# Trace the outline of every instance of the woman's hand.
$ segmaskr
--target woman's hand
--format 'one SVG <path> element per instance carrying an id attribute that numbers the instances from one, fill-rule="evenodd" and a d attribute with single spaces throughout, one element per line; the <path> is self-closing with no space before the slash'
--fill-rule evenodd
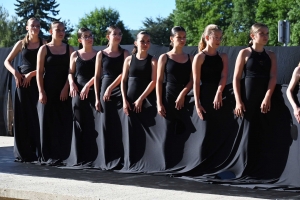
<path id="1" fill-rule="evenodd" d="M 68 89 L 70 89 L 66 86 L 64 86 L 60 94 L 60 100 L 63 101 L 67 100 L 68 96 Z"/>
<path id="2" fill-rule="evenodd" d="M 222 103 L 222 92 L 217 92 L 214 99 L 213 104 L 215 110 L 217 110 L 221 108 L 223 104 Z"/>
<path id="3" fill-rule="evenodd" d="M 70 85 L 70 95 L 72 98 L 76 96 L 78 91 L 79 91 L 77 86 L 73 81 Z"/>
<path id="4" fill-rule="evenodd" d="M 246 110 L 244 105 L 243 102 L 237 102 L 236 105 L 235 111 L 234 112 L 237 117 L 243 117 L 244 115 L 244 113 Z"/>
<path id="5" fill-rule="evenodd" d="M 107 88 L 103 96 L 103 101 L 106 101 L 104 102 L 109 101 L 110 101 L 111 91 L 110 87 L 107 87 Z"/>
<path id="6" fill-rule="evenodd" d="M 205 109 L 200 105 L 197 107 L 196 106 L 196 110 L 198 115 L 201 120 L 205 119 L 204 118 L 203 113 L 206 113 Z"/>
<path id="7" fill-rule="evenodd" d="M 23 75 L 16 71 L 15 70 L 14 76 L 16 84 L 16 87 L 19 88 L 20 88 L 21 85 L 22 87 L 23 78 L 25 77 Z"/>
<path id="8" fill-rule="evenodd" d="M 185 96 L 184 96 L 180 94 L 176 100 L 175 103 L 175 107 L 178 111 L 179 110 L 184 107 Z"/>
<path id="9" fill-rule="evenodd" d="M 96 99 L 95 104 L 95 109 L 99 112 L 101 112 L 101 104 L 99 100 L 100 99 Z"/>
<path id="10" fill-rule="evenodd" d="M 142 110 L 143 99 L 142 101 L 139 97 L 133 104 L 134 106 L 133 111 L 137 113 L 140 113 Z"/>
<path id="11" fill-rule="evenodd" d="M 45 92 L 39 92 L 39 100 L 42 104 L 46 104 L 47 102 L 47 97 Z"/>
<path id="12" fill-rule="evenodd" d="M 23 75 L 23 80 L 22 85 L 24 88 L 28 88 L 26 87 L 30 86 L 30 82 L 33 76 L 31 72 L 27 73 L 24 77 Z"/>
<path id="13" fill-rule="evenodd" d="M 82 89 L 80 93 L 80 99 L 83 100 L 88 98 L 89 91 L 90 87 L 87 85 L 85 85 Z"/>
<path id="14" fill-rule="evenodd" d="M 126 99 L 123 103 L 123 109 L 124 113 L 128 116 L 129 114 L 129 110 L 131 110 L 131 108 L 129 103 Z"/>
<path id="15" fill-rule="evenodd" d="M 271 98 L 270 97 L 266 97 L 263 99 L 260 109 L 261 107 L 261 111 L 262 113 L 266 113 L 270 111 L 271 105 Z"/>
<path id="16" fill-rule="evenodd" d="M 160 115 L 163 117 L 166 117 L 166 111 L 164 105 L 157 105 L 158 113 Z"/>
<path id="17" fill-rule="evenodd" d="M 294 115 L 298 123 L 300 123 L 300 108 L 298 107 L 294 109 Z"/>

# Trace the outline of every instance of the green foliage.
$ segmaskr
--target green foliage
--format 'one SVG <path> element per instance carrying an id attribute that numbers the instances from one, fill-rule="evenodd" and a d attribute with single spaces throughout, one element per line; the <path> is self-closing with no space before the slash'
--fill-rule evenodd
<path id="1" fill-rule="evenodd" d="M 17 17 L 15 17 L 15 16 L 10 19 L 8 18 L 9 16 L 8 11 L 0 5 L 0 43 L 0 47 L 8 47 L 13 46 L 16 41 L 14 38 L 14 31 L 15 33 L 17 26 L 16 28 Z"/>
<path id="2" fill-rule="evenodd" d="M 134 41 L 129 30 L 124 26 L 123 22 L 119 19 L 120 17 L 119 12 L 113 9 L 109 8 L 108 9 L 104 8 L 95 8 L 95 10 L 87 14 L 82 18 L 79 21 L 77 28 L 78 29 L 82 27 L 86 27 L 90 29 L 94 35 L 95 36 L 94 40 L 94 44 L 95 46 L 100 45 L 106 45 L 108 42 L 106 38 L 106 36 L 107 28 L 111 25 L 115 25 L 120 28 L 123 34 L 121 44 L 133 44 Z M 77 36 L 77 32 L 74 32 L 71 36 L 69 42 L 70 44 L 74 46 L 78 46 Z"/>
<path id="3" fill-rule="evenodd" d="M 292 6 L 288 13 L 288 19 L 290 23 L 291 26 L 290 27 L 291 34 L 290 35 L 291 42 L 290 43 L 291 46 L 296 46 L 300 45 L 300 20 L 299 22 L 300 16 L 300 0 L 295 0 L 295 1 Z"/>
<path id="4" fill-rule="evenodd" d="M 173 15 L 172 14 L 165 18 L 161 17 L 156 17 L 156 19 L 150 18 L 147 17 L 143 22 L 143 26 L 145 26 L 139 31 L 142 31 L 143 30 L 148 32 L 151 36 L 151 43 L 154 44 L 166 46 L 169 45 L 170 41 L 170 34 L 171 30 L 174 25 L 173 19 Z"/>
<path id="5" fill-rule="evenodd" d="M 58 18 L 54 17 L 59 14 L 59 10 L 57 10 L 59 5 L 56 1 L 57 0 L 15 0 L 19 3 L 14 4 L 17 8 L 15 9 L 16 13 L 21 20 L 19 20 L 18 25 L 17 36 L 18 34 L 22 38 L 26 33 L 25 27 L 28 19 L 32 17 L 36 17 L 36 18 L 40 19 L 41 28 L 41 32 L 40 34 L 45 37 L 45 33 L 47 33 L 49 29 L 50 25 L 52 21 L 58 21 L 62 19 Z M 63 20 L 65 24 L 66 28 L 65 42 L 66 42 L 68 37 L 70 37 L 70 33 L 74 30 L 73 29 L 72 25 L 71 27 L 69 21 Z M 51 40 L 51 35 L 48 39 L 48 41 Z"/>
<path id="6" fill-rule="evenodd" d="M 224 32 L 229 25 L 232 14 L 231 10 L 232 6 L 232 2 L 228 0 L 209 1 L 207 0 L 176 0 L 176 8 L 174 11 L 174 25 L 182 26 L 186 29 L 187 33 L 187 44 L 191 46 L 197 46 L 199 42 L 203 32 L 206 26 L 210 24 L 215 24 L 221 27 Z"/>
<path id="7" fill-rule="evenodd" d="M 233 0 L 232 2 L 233 6 L 231 10 L 232 10 L 232 15 L 230 21 L 230 25 L 226 29 L 224 32 L 224 38 L 223 45 L 226 46 L 243 46 L 247 45 L 250 39 L 249 34 L 250 27 L 255 23 L 255 13 L 258 1 L 259 0 Z"/>

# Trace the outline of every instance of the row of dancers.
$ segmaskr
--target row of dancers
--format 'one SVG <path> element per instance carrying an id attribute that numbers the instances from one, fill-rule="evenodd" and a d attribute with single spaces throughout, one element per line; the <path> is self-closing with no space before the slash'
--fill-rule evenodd
<path id="1" fill-rule="evenodd" d="M 266 25 L 259 23 L 253 24 L 250 30 L 251 40 L 248 47 L 241 50 L 237 56 L 233 80 L 234 103 L 225 95 L 228 71 L 228 55 L 216 51 L 222 42 L 223 34 L 221 29 L 216 25 L 211 24 L 206 27 L 199 42 L 198 52 L 195 56 L 187 54 L 183 51 L 186 41 L 186 30 L 180 26 L 173 27 L 170 36 L 170 50 L 156 58 L 148 53 L 151 42 L 151 36 L 145 30 L 138 33 L 131 53 L 121 47 L 122 31 L 116 26 L 108 27 L 106 35 L 109 44 L 104 50 L 96 51 L 93 47 L 94 34 L 87 28 L 80 28 L 77 33 L 80 46 L 78 50 L 62 42 L 65 35 L 64 23 L 56 21 L 51 23 L 49 31 L 53 38 L 49 43 L 38 37 L 41 23 L 35 18 L 30 18 L 27 22 L 27 34 L 24 39 L 17 42 L 4 62 L 5 66 L 14 76 L 16 83 L 16 89 L 14 105 L 14 128 L 15 142 L 14 151 L 16 159 L 23 162 L 36 162 L 51 165 L 61 165 L 100 168 L 105 170 L 114 169 L 126 172 L 130 171 L 141 172 L 180 172 L 184 173 L 198 170 L 197 175 L 206 173 L 221 172 L 220 165 L 227 165 L 222 169 L 234 169 L 229 160 L 232 151 L 226 151 L 234 144 L 234 140 L 228 141 L 232 132 L 245 131 L 251 139 L 252 130 L 263 132 L 272 126 L 266 122 L 257 122 L 257 115 L 268 115 L 273 108 L 272 97 L 276 84 L 276 53 L 263 49 L 269 38 L 269 31 Z M 296 119 L 300 123 L 300 109 L 291 94 L 299 81 L 300 67 L 296 67 L 286 95 L 293 106 Z M 22 57 L 22 63 L 16 70 L 11 63 L 20 52 Z M 248 158 L 244 163 L 234 162 L 243 165 L 243 170 L 234 173 L 236 177 L 244 172 L 250 162 L 257 162 Z M 245 142 L 246 150 L 258 147 Z"/>

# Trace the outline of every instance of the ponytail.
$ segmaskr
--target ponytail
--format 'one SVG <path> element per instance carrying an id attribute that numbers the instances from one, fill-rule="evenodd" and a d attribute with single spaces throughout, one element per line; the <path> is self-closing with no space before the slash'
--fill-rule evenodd
<path id="1" fill-rule="evenodd" d="M 132 54 L 136 54 L 138 50 L 137 46 L 135 44 L 132 51 Z"/>
<path id="2" fill-rule="evenodd" d="M 203 33 L 200 41 L 198 45 L 198 52 L 200 52 L 204 49 L 206 48 L 207 44 L 206 43 L 204 34 Z"/>
<path id="3" fill-rule="evenodd" d="M 173 42 L 170 42 L 169 46 L 169 50 L 170 52 L 173 48 Z"/>
<path id="4" fill-rule="evenodd" d="M 248 44 L 248 47 L 251 47 L 253 44 L 253 40 L 251 39 Z"/>
<path id="5" fill-rule="evenodd" d="M 83 47 L 82 43 L 79 43 L 79 45 L 78 50 L 83 48 Z"/>
<path id="6" fill-rule="evenodd" d="M 198 46 L 198 52 L 200 52 L 204 49 L 205 49 L 207 45 L 205 37 L 210 35 L 214 33 L 215 31 L 219 31 L 223 32 L 222 31 L 218 26 L 214 24 L 209 24 L 211 25 L 206 26 L 201 38 Z"/>
<path id="7" fill-rule="evenodd" d="M 29 42 L 29 33 L 27 32 L 25 36 L 22 40 L 22 49 L 26 48 L 26 47 Z"/>

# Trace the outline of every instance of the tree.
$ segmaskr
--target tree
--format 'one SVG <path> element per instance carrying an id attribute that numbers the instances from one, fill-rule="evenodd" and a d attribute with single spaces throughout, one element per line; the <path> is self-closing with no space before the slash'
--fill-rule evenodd
<path id="1" fill-rule="evenodd" d="M 255 23 L 255 16 L 254 12 L 255 12 L 257 6 L 258 0 L 233 0 L 232 16 L 230 20 L 230 24 L 229 26 L 224 33 L 224 38 L 225 38 L 222 44 L 222 45 L 227 46 L 243 46 L 247 45 L 250 39 L 249 35 L 251 35 L 249 31 L 251 26 Z"/>
<path id="2" fill-rule="evenodd" d="M 115 25 L 120 28 L 123 34 L 121 44 L 133 44 L 134 41 L 129 30 L 124 26 L 123 22 L 118 18 L 120 17 L 119 12 L 115 10 L 110 8 L 107 9 L 103 7 L 99 9 L 97 8 L 96 7 L 94 11 L 92 11 L 79 20 L 79 24 L 77 25 L 77 29 L 81 28 L 82 27 L 86 27 L 90 29 L 94 35 L 94 45 L 106 45 L 108 42 L 106 38 L 106 36 L 107 28 L 111 25 Z M 74 46 L 78 46 L 77 35 L 77 30 L 76 32 L 72 34 L 69 43 Z"/>
<path id="3" fill-rule="evenodd" d="M 14 35 L 16 28 L 17 17 L 13 16 L 10 21 L 8 11 L 0 5 L 0 39 L 1 37 L 0 43 L 0 47 L 8 47 L 13 46 L 16 41 L 14 39 Z"/>
<path id="4" fill-rule="evenodd" d="M 151 36 L 151 43 L 159 45 L 168 46 L 170 43 L 170 38 L 169 40 L 171 30 L 174 25 L 173 19 L 173 15 L 172 14 L 165 18 L 161 17 L 156 17 L 156 19 L 150 18 L 147 17 L 143 23 L 144 27 L 139 31 L 142 31 L 143 30 L 148 32 Z"/>
<path id="5" fill-rule="evenodd" d="M 288 15 L 289 11 L 293 8 L 295 4 L 295 0 L 262 0 L 264 1 L 259 1 L 257 8 L 256 19 L 257 22 L 261 22 L 267 25 L 269 29 L 269 36 L 270 36 L 268 45 L 271 46 L 281 46 L 282 44 L 278 42 L 278 21 L 282 19 L 288 19 Z"/>
<path id="6" fill-rule="evenodd" d="M 18 23 L 18 30 L 17 34 L 22 37 L 26 34 L 26 32 L 25 27 L 28 19 L 32 17 L 36 17 L 40 20 L 41 28 L 41 36 L 45 36 L 45 33 L 47 33 L 49 29 L 49 25 L 50 25 L 52 21 L 58 21 L 61 19 L 59 18 L 54 18 L 60 13 L 57 9 L 59 5 L 56 1 L 57 0 L 15 0 L 19 3 L 13 4 L 18 8 L 14 9 L 16 10 L 16 14 L 21 18 Z M 65 41 L 67 41 L 67 39 L 72 31 L 73 31 L 73 27 L 69 26 L 69 22 L 67 21 L 62 21 L 65 23 L 66 27 L 66 32 Z"/>
<path id="7" fill-rule="evenodd" d="M 174 25 L 179 25 L 184 27 L 187 32 L 187 44 L 194 46 L 198 45 L 203 32 L 205 28 L 208 24 L 215 24 L 221 27 L 223 31 L 227 29 L 230 24 L 230 21 L 232 13 L 232 4 L 230 0 L 220 0 L 216 1 L 202 0 L 176 0 L 176 8 L 174 11 Z"/>
<path id="8" fill-rule="evenodd" d="M 293 46 L 299 46 L 300 44 L 300 20 L 299 22 L 300 14 L 299 12 L 300 8 L 300 0 L 296 0 L 292 7 L 288 13 L 288 19 L 290 23 L 291 27 L 290 28 L 291 33 L 290 34 L 290 38 L 291 40 L 290 45 Z"/>

